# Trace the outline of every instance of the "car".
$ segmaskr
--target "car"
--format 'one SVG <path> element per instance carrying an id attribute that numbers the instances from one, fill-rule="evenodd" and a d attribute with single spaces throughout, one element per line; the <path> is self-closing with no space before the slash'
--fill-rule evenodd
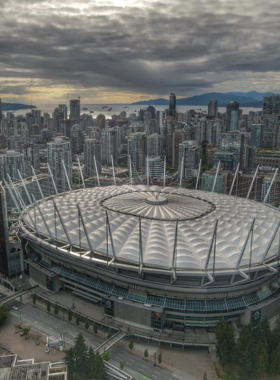
<path id="1" fill-rule="evenodd" d="M 14 310 L 18 310 L 18 307 L 16 306 L 12 306 L 13 311 Z"/>

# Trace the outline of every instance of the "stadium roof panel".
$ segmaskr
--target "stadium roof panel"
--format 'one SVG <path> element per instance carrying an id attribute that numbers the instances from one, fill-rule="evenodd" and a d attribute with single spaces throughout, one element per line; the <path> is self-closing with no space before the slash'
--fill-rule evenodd
<path id="1" fill-rule="evenodd" d="M 121 261 L 137 265 L 141 262 L 144 266 L 169 269 L 174 267 L 178 270 L 205 270 L 205 266 L 212 269 L 214 263 L 214 255 L 209 253 L 216 221 L 218 221 L 216 236 L 215 269 L 220 270 L 234 269 L 240 260 L 240 267 L 260 263 L 268 247 L 267 258 L 275 256 L 279 249 L 279 230 L 272 242 L 280 217 L 280 213 L 277 209 L 252 201 L 222 194 L 192 190 L 153 186 L 124 186 L 117 187 L 113 186 L 74 191 L 61 194 L 39 202 L 40 211 L 35 205 L 30 206 L 26 219 L 33 228 L 31 217 L 35 221 L 37 232 L 47 235 L 46 223 L 53 238 L 84 248 Z M 253 235 L 248 238 L 254 220 Z M 43 213 L 45 221 L 40 217 Z"/>

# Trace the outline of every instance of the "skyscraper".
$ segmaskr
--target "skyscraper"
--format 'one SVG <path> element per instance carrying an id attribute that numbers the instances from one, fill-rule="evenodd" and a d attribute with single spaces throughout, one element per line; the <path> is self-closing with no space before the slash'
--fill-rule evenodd
<path id="1" fill-rule="evenodd" d="M 263 116 L 266 118 L 279 118 L 280 116 L 280 95 L 276 95 L 274 96 L 264 97 L 263 102 Z"/>
<path id="2" fill-rule="evenodd" d="M 19 239 L 17 234 L 11 234 L 9 239 L 9 230 L 7 210 L 7 205 L 6 192 L 0 184 L 0 273 L 8 277 L 19 273 L 23 271 L 23 253 L 21 247 L 21 243 Z"/>
<path id="3" fill-rule="evenodd" d="M 63 114 L 63 118 L 66 119 L 67 119 L 68 115 L 68 113 L 67 106 L 64 104 L 59 104 L 58 109 L 59 107 L 59 113 L 62 113 Z"/>
<path id="4" fill-rule="evenodd" d="M 128 141 L 128 154 L 130 155 L 133 166 L 133 170 L 134 168 L 136 169 L 138 173 L 143 173 L 145 172 L 146 162 L 146 134 L 141 132 L 137 132 L 135 133 L 130 135 Z"/>
<path id="5" fill-rule="evenodd" d="M 168 116 L 173 117 L 175 120 L 176 112 L 176 95 L 173 93 L 170 94 L 169 103 Z"/>
<path id="6" fill-rule="evenodd" d="M 228 104 L 226 110 L 226 132 L 227 132 L 240 129 L 239 128 L 239 103 L 234 101 Z"/>
<path id="7" fill-rule="evenodd" d="M 0 123 L 1 121 L 3 116 L 2 111 L 2 106 L 1 97 L 0 100 Z"/>
<path id="8" fill-rule="evenodd" d="M 257 148 L 261 148 L 263 143 L 263 138 L 264 128 L 263 124 L 252 124 L 251 127 L 251 145 Z"/>
<path id="9" fill-rule="evenodd" d="M 89 177 L 97 176 L 96 175 L 96 171 L 94 159 L 95 156 L 96 162 L 97 170 L 100 175 L 101 173 L 101 144 L 99 140 L 95 139 L 89 139 L 85 141 L 84 150 L 84 174 Z"/>
<path id="10" fill-rule="evenodd" d="M 217 99 L 212 99 L 209 101 L 208 108 L 208 116 L 211 117 L 217 117 L 218 115 L 218 104 Z"/>
<path id="11" fill-rule="evenodd" d="M 18 169 L 19 171 L 24 178 L 25 174 L 24 155 L 20 153 L 13 150 L 9 150 L 5 153 L 0 155 L 0 180 L 4 179 L 8 180 L 8 175 L 10 176 L 13 181 L 19 180 L 20 178 L 18 173 Z"/>
<path id="12" fill-rule="evenodd" d="M 62 161 L 64 162 L 70 183 L 72 183 L 72 165 L 70 143 L 68 140 L 60 138 L 56 138 L 53 142 L 47 144 L 47 162 L 49 163 L 58 192 L 68 191 L 69 189 Z"/>
<path id="13" fill-rule="evenodd" d="M 80 117 L 80 99 L 72 99 L 74 100 L 70 100 L 70 119 L 76 119 L 74 120 L 78 121 Z"/>
<path id="14" fill-rule="evenodd" d="M 79 154 L 83 152 L 84 142 L 84 134 L 83 134 L 81 126 L 78 124 L 74 124 L 76 125 L 73 125 L 70 131 L 70 135 L 71 151 L 73 155 L 75 154 Z"/>

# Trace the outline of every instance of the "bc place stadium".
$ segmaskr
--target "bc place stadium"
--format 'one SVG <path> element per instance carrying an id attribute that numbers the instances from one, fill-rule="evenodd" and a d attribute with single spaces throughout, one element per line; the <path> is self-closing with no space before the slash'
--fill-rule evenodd
<path id="1" fill-rule="evenodd" d="M 257 322 L 265 316 L 272 318 L 279 306 L 280 211 L 276 208 L 250 200 L 222 194 L 181 188 L 139 185 L 129 185 L 88 188 L 53 195 L 34 202 L 20 211 L 17 226 L 26 255 L 25 270 L 29 277 L 53 293 L 68 288 L 72 293 L 104 308 L 104 314 L 120 321 L 126 321 L 134 325 L 160 331 L 166 328 L 190 326 L 201 327 L 212 327 L 221 318 L 241 324 Z"/>

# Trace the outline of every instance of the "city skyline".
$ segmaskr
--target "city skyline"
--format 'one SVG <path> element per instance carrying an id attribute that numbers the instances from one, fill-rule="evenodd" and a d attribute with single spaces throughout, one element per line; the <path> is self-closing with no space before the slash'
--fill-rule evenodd
<path id="1" fill-rule="evenodd" d="M 165 0 L 160 2 L 125 0 L 80 2 L 69 0 L 65 1 L 63 6 L 56 0 L 50 2 L 21 0 L 19 4 L 12 0 L 3 0 L 0 13 L 3 21 L 0 26 L 1 38 L 0 77 L 0 97 L 6 101 L 39 104 L 50 102 L 65 103 L 67 99 L 82 97 L 83 103 L 129 103 L 145 99 L 164 97 L 171 92 L 175 92 L 178 98 L 210 92 L 246 91 L 251 88 L 261 92 L 270 91 L 278 93 L 279 83 L 279 56 L 275 31 L 278 27 L 279 12 L 276 1 L 272 0 L 265 4 L 259 1 L 251 1 L 240 7 L 229 2 L 216 0 L 210 4 L 206 1 L 194 2 L 174 1 L 171 5 Z"/>

